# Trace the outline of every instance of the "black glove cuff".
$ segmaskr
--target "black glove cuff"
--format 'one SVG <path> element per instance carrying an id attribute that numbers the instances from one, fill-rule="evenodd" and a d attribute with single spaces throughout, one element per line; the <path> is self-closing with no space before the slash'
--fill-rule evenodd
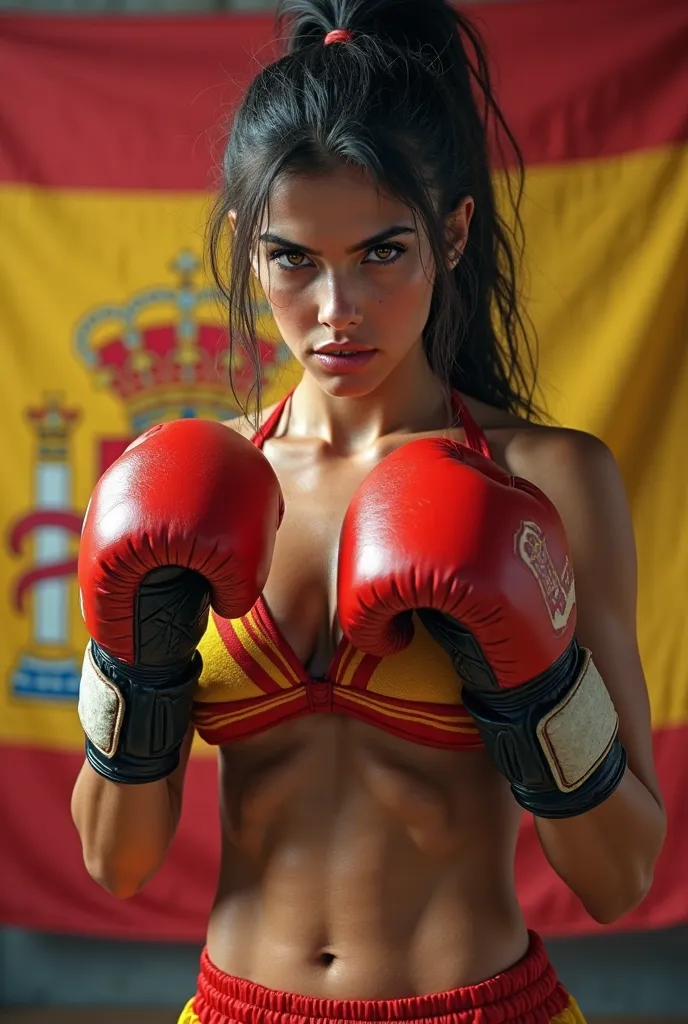
<path id="1" fill-rule="evenodd" d="M 473 717 L 498 768 L 508 780 L 518 803 L 535 815 L 546 818 L 572 817 L 590 810 L 607 799 L 620 783 L 626 767 L 626 754 L 618 738 L 618 717 L 608 692 L 588 653 L 574 642 L 549 672 L 530 683 L 507 691 L 477 694 L 465 687 L 463 693 L 463 704 Z"/>
<path id="2" fill-rule="evenodd" d="M 131 665 L 111 657 L 92 640 L 86 651 L 79 695 L 79 715 L 86 734 L 86 757 L 95 771 L 112 781 L 129 784 L 147 783 L 164 778 L 173 772 L 179 763 L 179 752 L 188 728 L 195 689 L 202 667 L 201 655 L 196 652 L 190 663 L 171 667 L 164 671 Z"/>

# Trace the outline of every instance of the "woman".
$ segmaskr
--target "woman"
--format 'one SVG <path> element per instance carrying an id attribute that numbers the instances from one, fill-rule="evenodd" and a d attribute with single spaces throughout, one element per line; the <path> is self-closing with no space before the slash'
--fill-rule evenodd
<path id="1" fill-rule="evenodd" d="M 635 551 L 627 506 L 614 458 L 597 438 L 536 423 L 526 335 L 517 309 L 514 244 L 497 213 L 486 148 L 493 126 L 506 130 L 491 91 L 485 56 L 471 24 L 441 0 L 291 0 L 280 9 L 289 53 L 259 73 L 236 116 L 225 160 L 226 180 L 211 225 L 213 264 L 221 281 L 226 231 L 233 233 L 228 295 L 231 327 L 257 362 L 251 289 L 259 281 L 285 342 L 304 369 L 303 379 L 284 403 L 226 426 L 191 421 L 155 428 L 125 454 L 95 489 L 79 555 L 84 616 L 92 636 L 79 698 L 88 754 L 73 795 L 73 813 L 91 874 L 119 898 L 131 895 L 159 868 L 176 829 L 193 729 L 220 748 L 222 860 L 197 992 L 180 1021 L 377 1020 L 581 1022 L 580 1010 L 558 983 L 538 938 L 527 933 L 514 891 L 513 852 L 522 809 L 532 812 L 547 860 L 598 922 L 612 922 L 645 897 L 664 835 L 665 818 L 652 760 L 649 709 L 635 633 Z"/>

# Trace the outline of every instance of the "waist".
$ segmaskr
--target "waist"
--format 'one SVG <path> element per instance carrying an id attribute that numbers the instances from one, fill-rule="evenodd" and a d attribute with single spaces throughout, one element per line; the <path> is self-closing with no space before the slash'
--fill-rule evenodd
<path id="1" fill-rule="evenodd" d="M 329 1021 L 414 1022 L 441 1022 L 445 1024 L 486 1024 L 511 1021 L 521 1024 L 583 1024 L 573 1002 L 559 982 L 539 936 L 531 933 L 528 951 L 521 960 L 494 977 L 476 984 L 425 995 L 380 1000 L 360 999 L 337 1000 L 312 997 L 265 987 L 224 973 L 211 962 L 206 949 L 202 955 L 197 994 L 180 1020 L 180 1024 L 305 1024 L 325 1024 Z"/>

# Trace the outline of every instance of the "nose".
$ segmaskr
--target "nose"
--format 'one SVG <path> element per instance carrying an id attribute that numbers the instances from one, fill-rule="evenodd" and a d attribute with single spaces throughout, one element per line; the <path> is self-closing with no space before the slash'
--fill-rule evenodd
<path id="1" fill-rule="evenodd" d="M 320 300 L 318 318 L 320 324 L 335 332 L 341 332 L 359 325 L 363 319 L 360 299 L 352 282 L 329 274 Z"/>

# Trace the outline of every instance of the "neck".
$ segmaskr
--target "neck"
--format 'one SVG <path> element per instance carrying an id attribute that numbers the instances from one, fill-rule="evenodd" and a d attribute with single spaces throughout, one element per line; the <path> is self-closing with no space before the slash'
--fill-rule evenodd
<path id="1" fill-rule="evenodd" d="M 413 433 L 441 429 L 450 423 L 451 405 L 447 387 L 433 373 L 419 343 L 375 391 L 359 397 L 333 396 L 324 391 L 310 374 L 305 373 L 294 393 L 288 430 L 292 436 L 319 437 L 340 455 L 352 454 L 373 447 L 384 436 L 397 433 Z"/>

